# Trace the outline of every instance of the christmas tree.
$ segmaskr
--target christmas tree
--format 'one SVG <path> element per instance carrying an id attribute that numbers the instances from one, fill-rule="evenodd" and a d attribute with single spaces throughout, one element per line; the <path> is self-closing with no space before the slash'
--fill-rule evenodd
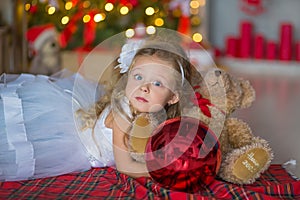
<path id="1" fill-rule="evenodd" d="M 182 33 L 190 35 L 195 34 L 199 35 L 197 28 L 201 23 L 199 12 L 200 7 L 205 5 L 205 0 L 27 0 L 25 4 L 25 9 L 28 14 L 28 27 L 50 23 L 54 24 L 60 35 L 62 47 L 66 49 L 78 49 L 76 48 L 90 49 L 109 37 L 125 30 L 129 38 L 140 34 L 135 30 L 142 30 L 137 28 L 143 27 L 147 33 L 155 32 L 155 27 L 159 27 L 177 30 Z"/>

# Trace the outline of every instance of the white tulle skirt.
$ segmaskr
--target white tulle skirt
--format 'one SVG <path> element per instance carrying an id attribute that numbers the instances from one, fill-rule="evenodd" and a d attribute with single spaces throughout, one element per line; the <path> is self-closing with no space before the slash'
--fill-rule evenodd
<path id="1" fill-rule="evenodd" d="M 100 89 L 95 87 L 95 84 L 84 79 L 79 74 L 74 74 L 65 78 L 61 76 L 54 81 L 45 76 L 36 76 L 27 74 L 15 75 L 7 75 L 3 74 L 1 77 L 0 92 L 0 181 L 35 179 L 36 178 L 55 176 L 72 172 L 86 171 L 91 168 L 87 153 L 78 136 L 78 130 L 73 116 L 74 111 L 80 107 L 88 107 L 100 94 Z M 73 85 L 77 85 L 75 91 Z"/>

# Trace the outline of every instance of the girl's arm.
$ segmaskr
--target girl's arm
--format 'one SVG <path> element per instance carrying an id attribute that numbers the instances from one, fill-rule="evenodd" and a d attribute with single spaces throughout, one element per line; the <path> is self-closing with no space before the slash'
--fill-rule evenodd
<path id="1" fill-rule="evenodd" d="M 116 165 L 117 170 L 129 176 L 136 178 L 144 176 L 150 177 L 147 169 L 146 164 L 138 162 L 132 159 L 132 158 L 129 153 L 128 149 L 125 143 L 126 131 L 125 133 L 126 128 L 124 127 L 128 127 L 128 123 L 117 114 L 114 114 L 114 118 L 112 126 L 113 132 L 113 145 L 114 157 Z"/>

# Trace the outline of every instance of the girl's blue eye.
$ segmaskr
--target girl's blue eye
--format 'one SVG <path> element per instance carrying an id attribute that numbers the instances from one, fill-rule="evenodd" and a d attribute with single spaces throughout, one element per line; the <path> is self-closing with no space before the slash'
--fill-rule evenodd
<path id="1" fill-rule="evenodd" d="M 142 80 L 142 76 L 137 74 L 138 75 L 134 75 L 134 78 L 137 80 Z"/>
<path id="2" fill-rule="evenodd" d="M 155 81 L 154 80 L 153 85 L 160 87 L 162 86 L 162 83 L 158 81 Z"/>

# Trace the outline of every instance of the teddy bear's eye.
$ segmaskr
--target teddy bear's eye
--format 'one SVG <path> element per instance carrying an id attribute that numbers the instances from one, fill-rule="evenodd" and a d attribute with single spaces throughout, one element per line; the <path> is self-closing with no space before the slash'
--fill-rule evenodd
<path id="1" fill-rule="evenodd" d="M 215 74 L 217 77 L 221 75 L 221 71 L 220 70 L 216 70 L 215 73 Z"/>

